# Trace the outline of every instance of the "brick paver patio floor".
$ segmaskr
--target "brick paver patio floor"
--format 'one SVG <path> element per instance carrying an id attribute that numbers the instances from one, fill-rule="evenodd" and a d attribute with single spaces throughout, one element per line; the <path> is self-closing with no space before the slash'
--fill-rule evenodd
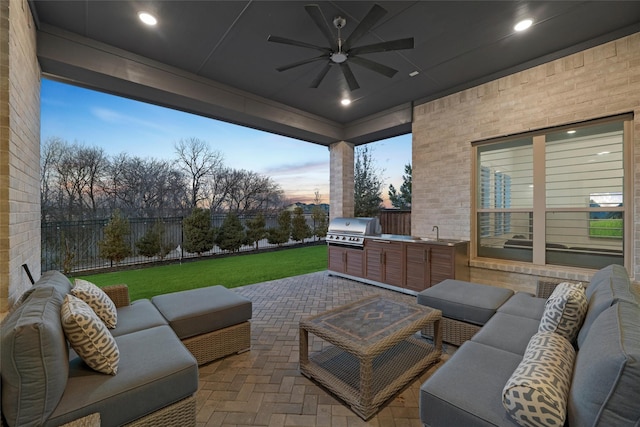
<path id="1" fill-rule="evenodd" d="M 298 368 L 299 354 L 299 319 L 375 294 L 381 294 L 393 299 L 415 304 L 416 297 L 328 275 L 326 271 L 246 286 L 233 290 L 253 301 L 253 307 L 251 351 L 229 357 L 200 367 L 200 382 L 197 397 L 197 427 L 214 426 L 374 426 L 389 427 L 412 426 L 421 427 L 418 406 L 419 386 L 441 363 L 429 369 L 402 391 L 373 418 L 366 423 L 324 389 L 300 374 Z M 312 351 L 318 350 L 323 343 L 318 340 L 313 342 Z M 455 348 L 445 346 L 444 361 Z"/>

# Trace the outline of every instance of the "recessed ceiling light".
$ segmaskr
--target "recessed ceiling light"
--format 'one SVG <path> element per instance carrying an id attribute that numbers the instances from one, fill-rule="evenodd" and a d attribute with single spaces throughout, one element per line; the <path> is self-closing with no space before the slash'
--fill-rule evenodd
<path id="1" fill-rule="evenodd" d="M 139 19 L 145 24 L 151 26 L 153 26 L 157 24 L 157 20 L 154 16 L 147 12 L 139 12 L 138 15 Z"/>
<path id="2" fill-rule="evenodd" d="M 605 151 L 597 153 L 597 155 L 601 156 L 602 155 L 610 154 L 610 152 L 608 151 Z"/>
<path id="3" fill-rule="evenodd" d="M 514 30 L 519 32 L 527 29 L 531 26 L 533 22 L 532 19 L 524 19 L 519 22 L 514 26 Z"/>
<path id="4" fill-rule="evenodd" d="M 413 77 L 419 74 L 419 72 L 418 71 L 414 71 L 410 73 L 409 72 L 409 76 Z"/>
<path id="5" fill-rule="evenodd" d="M 576 133 L 576 130 L 571 130 L 567 131 L 567 134 L 572 134 Z"/>
<path id="6" fill-rule="evenodd" d="M 343 106 L 347 106 L 350 105 L 351 101 L 351 100 L 347 98 L 343 98 L 341 101 L 341 103 Z"/>

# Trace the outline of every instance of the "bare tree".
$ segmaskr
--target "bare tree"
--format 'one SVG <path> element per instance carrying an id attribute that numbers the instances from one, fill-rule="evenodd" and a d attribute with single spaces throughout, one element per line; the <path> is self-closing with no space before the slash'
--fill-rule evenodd
<path id="1" fill-rule="evenodd" d="M 230 172 L 229 178 L 233 183 L 227 196 L 227 206 L 229 210 L 240 213 L 249 213 L 267 209 L 273 198 L 279 198 L 282 192 L 279 186 L 270 178 L 251 171 L 243 170 L 235 170 Z"/>
<path id="2" fill-rule="evenodd" d="M 207 142 L 194 137 L 187 139 L 182 139 L 175 144 L 175 151 L 178 157 L 178 165 L 184 172 L 189 180 L 190 196 L 190 203 L 193 208 L 197 207 L 198 203 L 206 199 L 203 193 L 203 185 L 207 176 L 212 176 L 216 170 L 223 167 L 223 157 L 221 153 L 216 151 L 212 151 Z"/>

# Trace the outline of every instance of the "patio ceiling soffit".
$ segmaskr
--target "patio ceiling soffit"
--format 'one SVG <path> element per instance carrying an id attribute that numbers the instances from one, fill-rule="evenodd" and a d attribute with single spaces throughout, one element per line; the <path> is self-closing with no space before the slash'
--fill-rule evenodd
<path id="1" fill-rule="evenodd" d="M 244 126 L 327 146 L 338 141 L 347 141 L 358 145 L 411 132 L 412 104 L 408 103 L 347 124 L 342 124 L 199 76 L 69 32 L 45 24 L 37 31 L 37 54 L 43 73 L 52 78 L 97 90 Z"/>

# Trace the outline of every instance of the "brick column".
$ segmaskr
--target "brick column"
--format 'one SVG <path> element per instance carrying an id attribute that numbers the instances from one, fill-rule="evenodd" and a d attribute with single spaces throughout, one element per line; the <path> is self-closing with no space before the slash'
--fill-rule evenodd
<path id="1" fill-rule="evenodd" d="M 344 141 L 332 144 L 329 148 L 330 152 L 330 218 L 343 217 L 352 217 L 354 214 L 354 145 Z"/>
<path id="2" fill-rule="evenodd" d="M 11 306 L 31 284 L 21 266 L 27 264 L 36 280 L 40 275 L 40 168 L 40 70 L 36 54 L 36 31 L 27 0 L 0 0 L 0 320 Z"/>

